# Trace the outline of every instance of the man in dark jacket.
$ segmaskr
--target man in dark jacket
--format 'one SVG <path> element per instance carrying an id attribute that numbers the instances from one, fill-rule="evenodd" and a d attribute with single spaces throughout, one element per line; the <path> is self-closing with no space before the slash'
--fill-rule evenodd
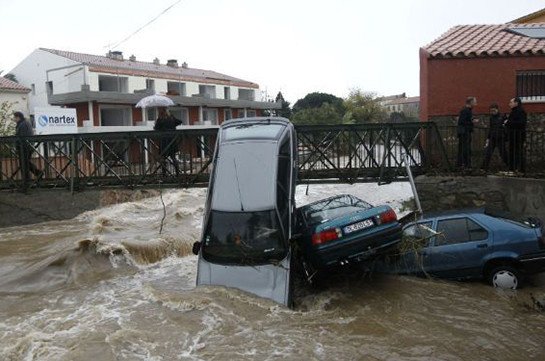
<path id="1" fill-rule="evenodd" d="M 476 97 L 467 97 L 464 108 L 461 110 L 458 118 L 457 135 L 459 139 L 458 149 L 457 166 L 461 168 L 471 168 L 471 134 L 473 131 L 473 122 L 474 122 L 472 110 L 477 103 Z"/>
<path id="2" fill-rule="evenodd" d="M 508 158 L 505 141 L 505 136 L 504 119 L 499 112 L 499 108 L 497 103 L 493 103 L 490 107 L 489 130 L 486 143 L 486 152 L 482 167 L 486 171 L 488 169 L 491 158 L 495 148 L 498 148 L 501 158 L 506 165 L 508 164 Z"/>
<path id="3" fill-rule="evenodd" d="M 508 159 L 509 171 L 517 171 L 524 172 L 524 145 L 526 134 L 526 129 L 527 117 L 526 113 L 522 107 L 522 101 L 519 97 L 510 99 L 509 106 L 512 109 L 507 119 L 504 124 L 507 130 L 507 137 L 509 150 Z"/>
<path id="4" fill-rule="evenodd" d="M 33 128 L 29 121 L 25 119 L 23 113 L 19 112 L 15 112 L 13 115 L 13 119 L 16 123 L 16 127 L 15 136 L 19 137 L 16 142 L 16 148 L 19 159 L 21 171 L 25 180 L 29 180 L 29 172 L 33 173 L 38 180 L 43 176 L 43 171 L 37 168 L 31 160 L 33 150 L 31 145 L 24 139 L 21 138 L 34 135 Z"/>
<path id="5" fill-rule="evenodd" d="M 168 175 L 167 166 L 167 159 L 170 158 L 175 170 L 177 176 L 179 176 L 179 169 L 176 157 L 176 153 L 178 149 L 178 145 L 175 137 L 171 135 L 162 135 L 160 142 L 161 168 L 163 175 Z M 161 108 L 159 112 L 159 116 L 155 123 L 154 128 L 155 131 L 170 132 L 175 131 L 177 126 L 182 124 L 182 121 L 171 115 L 166 108 Z"/>

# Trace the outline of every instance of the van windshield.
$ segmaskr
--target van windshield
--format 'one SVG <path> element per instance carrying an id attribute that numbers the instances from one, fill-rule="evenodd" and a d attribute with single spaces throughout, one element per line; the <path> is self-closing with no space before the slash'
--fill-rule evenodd
<path id="1" fill-rule="evenodd" d="M 273 209 L 269 211 L 249 212 L 229 212 L 211 211 L 203 240 L 202 256 L 209 262 L 222 264 L 253 265 L 270 263 L 281 260 L 286 256 L 287 248 L 282 235 L 276 213 Z"/>

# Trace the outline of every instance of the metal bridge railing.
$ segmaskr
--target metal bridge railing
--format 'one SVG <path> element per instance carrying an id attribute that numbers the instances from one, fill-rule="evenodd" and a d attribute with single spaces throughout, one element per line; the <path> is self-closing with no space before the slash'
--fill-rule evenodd
<path id="1" fill-rule="evenodd" d="M 204 184 L 208 181 L 217 133 L 217 129 L 187 129 L 168 133 L 152 132 L 129 132 L 39 136 L 18 138 L 14 137 L 0 137 L 0 189 L 25 189 L 29 187 L 54 187 L 75 190 L 93 186 L 105 187 L 118 186 L 129 188 L 162 184 L 185 187 Z M 435 171 L 447 172 L 451 170 L 454 159 L 450 151 L 451 139 L 450 130 L 441 130 L 432 122 L 419 123 L 371 124 L 320 126 L 297 126 L 299 159 L 299 181 L 304 182 L 346 182 L 375 181 L 383 182 L 406 179 L 406 173 L 403 167 L 404 154 L 408 155 L 409 163 L 415 175 Z M 28 171 L 29 161 L 44 173 L 36 174 Z M 25 150 L 31 154 L 25 158 Z"/>

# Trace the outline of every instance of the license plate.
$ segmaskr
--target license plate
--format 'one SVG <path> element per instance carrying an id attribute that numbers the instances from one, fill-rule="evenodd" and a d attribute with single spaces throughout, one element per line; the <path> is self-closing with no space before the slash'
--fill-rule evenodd
<path id="1" fill-rule="evenodd" d="M 350 233 L 363 229 L 370 227 L 374 225 L 373 221 L 371 219 L 367 219 L 367 220 L 362 221 L 345 227 L 344 230 L 345 233 Z"/>

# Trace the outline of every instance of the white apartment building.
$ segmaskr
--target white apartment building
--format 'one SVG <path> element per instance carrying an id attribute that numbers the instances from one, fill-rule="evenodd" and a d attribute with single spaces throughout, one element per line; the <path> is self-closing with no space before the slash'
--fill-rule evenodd
<path id="1" fill-rule="evenodd" d="M 21 84 L 29 88 L 29 111 L 32 116 L 35 108 L 52 105 L 75 108 L 78 116 L 78 126 L 98 127 L 105 126 L 142 126 L 147 129 L 157 117 L 157 108 L 144 109 L 135 108 L 135 104 L 143 97 L 156 93 L 167 94 L 177 105 L 170 108 L 172 114 L 182 120 L 185 126 L 196 125 L 217 125 L 230 118 L 261 115 L 264 110 L 273 110 L 281 108 L 280 104 L 259 99 L 259 88 L 258 84 L 209 70 L 190 68 L 186 63 L 180 64 L 174 58 L 162 64 L 157 58 L 150 62 L 137 61 L 133 55 L 126 59 L 120 51 L 112 51 L 103 56 L 40 48 L 35 50 L 11 71 L 17 78 Z"/>

